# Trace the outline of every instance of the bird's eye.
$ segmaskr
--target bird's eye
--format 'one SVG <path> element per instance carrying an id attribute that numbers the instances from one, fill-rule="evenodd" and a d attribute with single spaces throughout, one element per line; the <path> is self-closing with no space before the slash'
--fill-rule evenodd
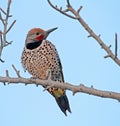
<path id="1" fill-rule="evenodd" d="M 37 32 L 36 35 L 39 35 L 41 33 Z"/>

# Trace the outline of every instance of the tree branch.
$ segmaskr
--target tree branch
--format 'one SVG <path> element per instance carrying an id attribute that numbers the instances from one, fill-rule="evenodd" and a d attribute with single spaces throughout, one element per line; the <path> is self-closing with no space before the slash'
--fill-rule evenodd
<path id="1" fill-rule="evenodd" d="M 14 24 L 15 24 L 16 20 L 13 21 L 9 27 L 8 26 L 8 21 L 11 16 L 12 18 L 12 15 L 10 15 L 10 6 L 12 1 L 10 0 L 8 0 L 7 8 L 5 12 L 1 7 L 0 10 L 0 21 L 2 22 L 3 26 L 3 30 L 1 30 L 0 39 L 0 61 L 3 62 L 4 62 L 1 58 L 2 52 L 4 47 L 5 47 L 12 43 L 12 41 L 10 42 L 8 42 L 6 36 L 9 31 L 10 31 Z"/>
<path id="2" fill-rule="evenodd" d="M 4 77 L 0 76 L 0 82 L 1 82 L 0 84 L 4 83 L 2 84 L 6 85 L 6 83 L 11 84 L 18 84 L 18 83 L 27 85 L 28 84 L 35 84 L 37 86 L 41 85 L 47 88 L 44 89 L 44 91 L 48 89 L 48 88 L 55 87 L 60 88 L 71 91 L 73 94 L 74 95 L 79 92 L 84 93 L 91 95 L 92 95 L 104 98 L 109 98 L 114 99 L 120 101 L 120 93 L 112 92 L 113 91 L 109 91 L 99 90 L 92 87 L 94 86 L 88 87 L 83 84 L 77 85 L 72 84 L 65 82 L 67 83 L 61 83 L 57 81 L 54 81 L 50 79 L 51 74 L 49 72 L 47 80 L 43 80 L 32 77 L 33 78 L 24 78 L 20 75 L 20 71 L 16 69 L 14 65 L 12 65 L 13 69 L 18 77 L 10 77 L 8 70 L 6 70 L 6 77 Z"/>
<path id="3" fill-rule="evenodd" d="M 21 76 L 17 78 L 18 77 L 14 78 L 16 77 L 9 77 L 8 71 L 5 73 L 7 74 L 6 77 L 4 77 L 0 76 L 0 82 L 2 82 L 1 85 L 3 82 L 4 86 L 6 83 L 11 84 L 11 83 L 14 84 L 19 84 L 17 83 L 24 84 L 32 84 L 41 85 L 49 88 L 52 87 L 62 88 L 66 90 L 72 91 L 73 93 L 73 95 L 79 92 L 84 93 L 91 95 L 92 95 L 104 98 L 110 98 L 120 101 L 120 93 L 118 93 L 110 91 L 107 91 L 99 90 L 92 87 L 94 86 L 88 87 L 82 84 L 78 85 L 74 85 L 69 83 L 62 83 L 53 81 L 49 79 L 47 80 L 43 80 L 32 78 L 25 78 L 21 77 Z"/>
<path id="4" fill-rule="evenodd" d="M 48 0 L 48 2 L 52 8 L 53 8 L 63 14 L 73 19 L 77 19 L 77 18 L 73 16 L 66 13 L 66 12 L 70 10 L 66 9 L 68 10 L 63 10 L 62 12 L 62 7 L 60 7 L 60 9 L 56 7 L 58 6 L 54 6 L 50 1 L 51 0 Z"/>
<path id="5" fill-rule="evenodd" d="M 102 48 L 103 49 L 107 52 L 107 56 L 104 57 L 107 58 L 109 57 L 113 60 L 120 66 L 120 59 L 118 59 L 116 55 L 117 54 L 115 51 L 115 55 L 111 50 L 103 41 L 100 37 L 100 35 L 97 35 L 88 25 L 80 15 L 81 14 L 79 14 L 82 8 L 82 6 L 80 6 L 80 8 L 76 11 L 71 5 L 69 0 L 67 0 L 67 9 L 64 9 L 68 11 L 63 11 L 63 10 L 58 8 L 58 7 L 53 5 L 50 0 L 48 0 L 49 5 L 54 9 L 59 12 L 66 16 L 68 16 L 68 17 L 73 19 L 77 19 L 79 22 L 85 29 L 89 34 L 88 38 L 89 37 L 93 37 L 96 41 Z M 67 13 L 70 12 L 75 16 L 73 16 Z M 115 50 L 117 51 L 116 48 Z"/>

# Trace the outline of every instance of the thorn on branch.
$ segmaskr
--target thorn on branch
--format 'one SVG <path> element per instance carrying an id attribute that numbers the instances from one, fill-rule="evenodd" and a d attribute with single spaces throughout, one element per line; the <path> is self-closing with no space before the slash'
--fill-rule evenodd
<path id="1" fill-rule="evenodd" d="M 107 58 L 112 56 L 108 54 L 109 55 L 104 56 L 104 58 Z"/>
<path id="2" fill-rule="evenodd" d="M 81 13 L 79 12 L 82 10 L 83 6 L 80 6 L 78 10 L 77 9 L 77 13 Z"/>
<path id="3" fill-rule="evenodd" d="M 3 85 L 6 86 L 6 84 L 7 83 L 3 82 Z"/>
<path id="4" fill-rule="evenodd" d="M 112 46 L 113 45 L 109 45 L 108 48 L 110 49 Z"/>
<path id="5" fill-rule="evenodd" d="M 74 96 L 76 92 L 77 91 L 71 91 L 73 92 L 72 95 Z"/>
<path id="6" fill-rule="evenodd" d="M 6 78 L 9 78 L 9 73 L 7 69 L 6 72 Z M 9 80 L 7 84 L 10 84 Z"/>
<path id="7" fill-rule="evenodd" d="M 8 17 L 12 17 L 12 15 L 8 15 Z"/>
<path id="8" fill-rule="evenodd" d="M 61 12 L 62 11 L 62 7 L 60 7 Z"/>
<path id="9" fill-rule="evenodd" d="M 81 91 L 82 93 L 82 87 L 84 87 L 83 83 L 82 85 L 81 83 L 78 88 L 74 88 L 72 91 L 72 95 L 74 96 L 77 92 Z"/>
<path id="10" fill-rule="evenodd" d="M 40 85 L 36 84 L 36 88 L 37 87 Z"/>
<path id="11" fill-rule="evenodd" d="M 93 85 L 91 85 L 91 88 L 93 88 Z"/>
<path id="12" fill-rule="evenodd" d="M 91 33 L 89 36 L 88 34 L 88 38 L 92 37 Z"/>
<path id="13" fill-rule="evenodd" d="M 0 60 L 3 64 L 5 61 L 0 58 Z"/>
<path id="14" fill-rule="evenodd" d="M 98 36 L 100 39 L 101 35 L 101 34 L 99 34 Z"/>
<path id="15" fill-rule="evenodd" d="M 7 69 L 6 72 L 6 77 L 9 78 L 9 73 Z"/>

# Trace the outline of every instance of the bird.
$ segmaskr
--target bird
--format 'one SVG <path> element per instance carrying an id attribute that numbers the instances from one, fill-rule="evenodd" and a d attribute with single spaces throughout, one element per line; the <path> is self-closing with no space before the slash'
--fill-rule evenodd
<path id="1" fill-rule="evenodd" d="M 46 30 L 44 30 L 40 28 L 33 28 L 29 31 L 28 32 L 25 42 L 25 45 L 22 54 L 21 59 L 22 65 L 25 71 L 27 70 L 32 76 L 34 78 L 45 80 L 49 77 L 47 76 L 50 75 L 50 79 L 57 82 L 64 83 L 64 78 L 61 61 L 59 57 L 59 55 L 55 46 L 52 42 L 48 41 L 47 38 L 50 33 L 57 29 L 57 27 Z M 70 112 L 71 113 L 68 97 L 67 97 L 65 89 L 53 87 L 47 89 L 44 85 L 43 87 L 46 88 L 48 92 L 54 97 L 59 107 L 66 117 L 67 115 L 66 111 Z"/>

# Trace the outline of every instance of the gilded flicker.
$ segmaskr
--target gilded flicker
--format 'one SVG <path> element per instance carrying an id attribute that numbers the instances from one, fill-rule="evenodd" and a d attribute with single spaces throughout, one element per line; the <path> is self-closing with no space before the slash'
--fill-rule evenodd
<path id="1" fill-rule="evenodd" d="M 61 62 L 57 51 L 55 47 L 52 43 L 47 40 L 46 39 L 49 34 L 50 33 L 58 28 L 53 28 L 46 31 L 42 30 L 44 29 L 36 28 L 34 28 L 30 30 L 27 35 L 27 38 L 26 38 L 24 50 L 23 49 L 21 60 L 22 58 L 22 64 L 25 70 L 27 70 L 33 77 L 45 80 L 47 77 L 48 71 L 50 72 L 51 76 L 51 80 L 55 81 L 64 82 L 64 80 L 62 68 Z M 67 109 L 70 113 L 71 112 L 68 99 L 66 95 L 66 91 L 60 88 L 56 88 L 54 87 L 52 88 L 47 89 L 50 94 L 54 97 L 62 112 L 66 115 L 66 111 Z M 44 88 L 46 88 L 45 86 Z"/>

